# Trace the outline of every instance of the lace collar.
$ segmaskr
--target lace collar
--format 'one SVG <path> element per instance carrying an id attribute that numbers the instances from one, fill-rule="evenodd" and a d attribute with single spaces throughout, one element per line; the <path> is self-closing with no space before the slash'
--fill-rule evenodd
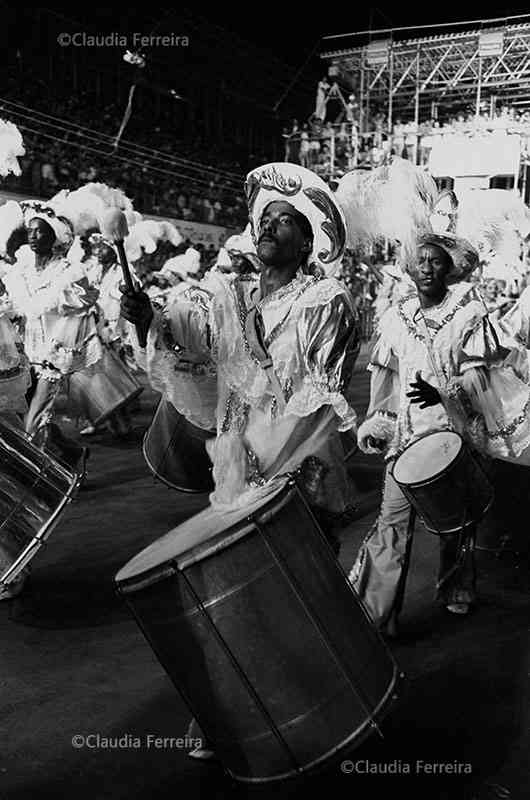
<path id="1" fill-rule="evenodd" d="M 423 316 L 429 329 L 435 334 L 444 328 L 454 317 L 458 311 L 476 298 L 476 292 L 472 284 L 462 282 L 448 288 L 447 293 L 441 303 L 424 311 Z M 418 295 L 404 297 L 398 304 L 398 314 L 408 331 L 417 339 L 423 341 L 424 337 L 418 329 L 417 325 L 419 313 L 421 309 Z"/>
<path id="2" fill-rule="evenodd" d="M 287 296 L 296 291 L 311 277 L 304 274 L 302 269 L 298 269 L 297 273 L 290 282 L 280 287 L 262 299 L 260 296 L 260 287 L 259 278 L 255 287 L 252 287 L 250 293 L 250 300 L 252 305 L 256 305 L 258 308 L 262 308 L 266 305 L 283 300 Z"/>

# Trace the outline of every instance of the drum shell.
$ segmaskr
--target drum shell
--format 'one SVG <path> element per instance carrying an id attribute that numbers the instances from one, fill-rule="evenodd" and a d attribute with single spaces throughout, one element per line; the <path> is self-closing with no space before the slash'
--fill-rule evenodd
<path id="1" fill-rule="evenodd" d="M 397 672 L 396 664 L 373 626 L 298 492 L 290 487 L 273 506 L 261 511 L 259 521 L 244 524 L 213 541 L 208 553 L 194 553 L 118 585 L 157 656 L 189 706 L 228 771 L 238 780 L 261 782 L 297 775 L 320 764 L 348 745 L 359 742 L 373 730 L 374 721 L 387 710 L 394 695 Z"/>
<path id="2" fill-rule="evenodd" d="M 81 479 L 70 467 L 58 461 L 46 451 L 36 447 L 25 433 L 1 421 L 0 423 L 0 583 L 10 583 L 31 559 L 50 534 L 66 504 L 75 496 Z"/>
<path id="3" fill-rule="evenodd" d="M 82 411 L 89 420 L 95 425 L 101 424 L 115 413 L 128 404 L 142 392 L 143 388 L 121 361 L 113 352 L 106 348 L 102 358 L 94 367 L 73 373 L 69 379 L 69 402 Z"/>
<path id="4" fill-rule="evenodd" d="M 183 492 L 196 493 L 210 493 L 214 488 L 212 473 L 212 464 L 206 451 L 205 442 L 215 436 L 214 432 L 201 429 L 191 423 L 182 415 L 175 408 L 164 396 L 158 406 L 151 424 L 144 437 L 143 452 L 146 462 L 153 475 L 170 487 Z"/>
<path id="5" fill-rule="evenodd" d="M 492 486 L 477 458 L 472 454 L 464 443 L 454 462 L 440 473 L 424 481 L 406 484 L 394 478 L 421 518 L 428 531 L 438 534 L 451 534 L 462 530 L 463 526 L 474 525 L 480 521 L 492 505 L 494 496 Z"/>

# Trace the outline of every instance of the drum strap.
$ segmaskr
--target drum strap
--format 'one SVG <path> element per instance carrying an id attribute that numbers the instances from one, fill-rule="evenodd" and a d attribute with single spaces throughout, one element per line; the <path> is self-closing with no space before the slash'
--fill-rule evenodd
<path id="1" fill-rule="evenodd" d="M 265 342 L 265 334 L 262 316 L 257 307 L 253 306 L 249 311 L 245 320 L 245 333 L 248 343 L 253 354 L 258 360 L 262 369 L 265 371 L 271 390 L 276 400 L 278 410 L 280 414 L 283 414 L 286 405 L 283 391 L 279 380 L 273 368 L 273 362 Z"/>
<path id="2" fill-rule="evenodd" d="M 446 392 L 448 391 L 448 381 L 437 361 L 433 346 L 433 340 L 427 324 L 423 310 L 420 305 L 419 314 L 417 318 L 418 326 L 421 330 L 424 337 L 428 356 L 433 372 L 436 377 L 439 387 Z M 455 401 L 461 414 L 462 420 L 466 419 L 467 415 L 459 397 L 455 397 Z M 450 410 L 444 402 L 444 407 L 446 411 L 450 425 L 453 430 L 457 430 L 458 426 L 455 425 L 455 421 L 451 417 Z"/>

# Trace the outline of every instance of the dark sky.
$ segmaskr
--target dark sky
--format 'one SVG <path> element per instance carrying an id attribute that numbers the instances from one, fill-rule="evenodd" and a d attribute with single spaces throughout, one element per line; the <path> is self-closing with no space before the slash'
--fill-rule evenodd
<path id="1" fill-rule="evenodd" d="M 525 14 L 530 14 L 530 7 L 525 3 L 504 5 L 498 0 L 494 4 L 469 2 L 424 4 L 423 8 L 417 3 L 404 4 L 395 2 L 373 6 L 350 3 L 346 4 L 334 3 L 329 5 L 330 13 L 326 13 L 326 4 L 314 5 L 308 2 L 286 4 L 271 11 L 262 3 L 248 6 L 248 14 L 242 13 L 243 5 L 238 5 L 239 10 L 226 8 L 226 3 L 217 9 L 208 9 L 208 18 L 281 56 L 292 64 L 301 64 L 305 56 L 324 35 L 378 28 L 432 24 Z M 346 38 L 337 41 L 337 46 L 350 46 L 354 39 Z M 437 31 L 425 31 L 423 35 L 434 35 Z"/>
<path id="2" fill-rule="evenodd" d="M 419 7 L 417 3 L 390 3 L 371 6 L 363 3 L 342 5 L 338 3 L 314 5 L 308 1 L 277 4 L 258 2 L 236 3 L 195 4 L 185 0 L 162 6 L 145 3 L 138 7 L 113 4 L 99 5 L 83 4 L 79 6 L 74 3 L 49 5 L 45 9 L 78 20 L 88 20 L 94 29 L 119 31 L 124 27 L 141 32 L 149 33 L 152 25 L 158 25 L 161 32 L 186 33 L 180 21 L 180 10 L 187 7 L 188 11 L 240 36 L 273 53 L 291 65 L 300 66 L 316 45 L 316 53 L 320 52 L 319 42 L 325 35 L 376 28 L 441 23 L 530 13 L 530 7 L 524 3 L 504 5 L 498 0 L 493 4 L 473 2 L 426 4 Z M 16 3 L 0 3 L 11 11 L 14 25 L 20 10 Z M 347 47 L 357 40 L 350 38 L 337 41 L 337 45 Z M 437 31 L 425 31 L 423 35 L 432 35 Z"/>

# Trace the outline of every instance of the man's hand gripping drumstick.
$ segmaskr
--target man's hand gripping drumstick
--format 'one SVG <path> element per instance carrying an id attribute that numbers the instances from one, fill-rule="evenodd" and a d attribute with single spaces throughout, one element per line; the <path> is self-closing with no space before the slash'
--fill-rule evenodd
<path id="1" fill-rule="evenodd" d="M 123 317 L 135 325 L 139 344 L 141 348 L 145 348 L 147 341 L 147 335 L 153 316 L 153 312 L 149 298 L 146 294 L 135 287 L 127 260 L 124 247 L 124 239 L 129 233 L 125 215 L 118 208 L 107 211 L 101 222 L 101 229 L 104 237 L 116 245 L 125 284 L 119 287 L 122 294 L 120 305 L 120 312 Z"/>

